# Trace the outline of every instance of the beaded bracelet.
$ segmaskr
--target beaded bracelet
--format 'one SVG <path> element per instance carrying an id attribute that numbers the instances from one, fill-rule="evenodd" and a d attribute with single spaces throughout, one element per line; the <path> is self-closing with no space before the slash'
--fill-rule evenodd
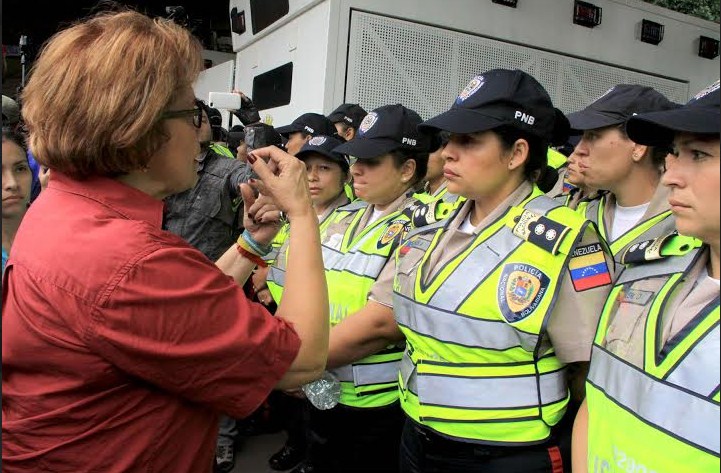
<path id="1" fill-rule="evenodd" d="M 272 251 L 272 245 L 263 245 L 257 242 L 246 229 L 238 239 L 238 243 L 242 245 L 241 240 L 246 243 L 250 250 L 257 255 L 262 257 L 266 255 Z"/>

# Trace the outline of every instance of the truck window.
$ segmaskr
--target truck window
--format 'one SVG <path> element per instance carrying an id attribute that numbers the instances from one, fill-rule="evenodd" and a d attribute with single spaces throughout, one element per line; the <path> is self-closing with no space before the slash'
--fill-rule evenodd
<path id="1" fill-rule="evenodd" d="M 291 62 L 269 71 L 254 77 L 253 82 L 253 91 L 251 95 L 256 106 L 260 110 L 264 110 L 289 104 L 291 100 L 291 96 L 293 72 L 293 63 Z"/>
<path id="2" fill-rule="evenodd" d="M 289 13 L 289 0 L 275 0 L 271 1 L 265 0 L 250 0 L 250 5 L 253 33 L 254 35 L 266 28 L 281 18 Z"/>

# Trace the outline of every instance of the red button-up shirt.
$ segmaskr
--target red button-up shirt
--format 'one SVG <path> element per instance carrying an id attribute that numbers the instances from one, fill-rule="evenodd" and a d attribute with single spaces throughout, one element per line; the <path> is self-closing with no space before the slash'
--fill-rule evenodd
<path id="1" fill-rule="evenodd" d="M 255 409 L 287 370 L 299 351 L 300 341 L 293 328 L 281 319 L 273 318 L 262 306 L 249 302 L 235 282 L 180 238 L 161 229 L 163 202 L 112 179 L 95 179 L 81 183 L 55 172 L 49 187 L 29 209 L 15 239 L 3 282 L 2 319 L 2 463 L 5 472 L 206 472 L 211 468 L 220 412 L 242 419 Z"/>

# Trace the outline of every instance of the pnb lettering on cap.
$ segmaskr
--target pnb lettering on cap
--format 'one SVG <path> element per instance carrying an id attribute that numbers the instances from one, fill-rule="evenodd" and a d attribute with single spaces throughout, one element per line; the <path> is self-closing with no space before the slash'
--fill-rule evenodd
<path id="1" fill-rule="evenodd" d="M 417 140 L 415 139 L 404 137 L 402 139 L 402 144 L 407 144 L 411 146 L 417 146 Z"/>
<path id="2" fill-rule="evenodd" d="M 304 129 L 307 130 L 310 134 L 314 134 L 315 132 L 316 131 L 312 128 L 306 125 L 305 127 L 304 125 Z"/>
<path id="3" fill-rule="evenodd" d="M 515 113 L 514 118 L 529 125 L 534 125 L 536 118 L 533 116 L 517 110 Z"/>

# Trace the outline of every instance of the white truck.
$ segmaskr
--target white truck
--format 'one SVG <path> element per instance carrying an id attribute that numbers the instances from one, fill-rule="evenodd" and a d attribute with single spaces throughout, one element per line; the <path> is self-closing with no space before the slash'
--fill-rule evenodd
<path id="1" fill-rule="evenodd" d="M 582 108 L 615 84 L 634 83 L 652 86 L 674 101 L 683 102 L 719 77 L 718 41 L 720 25 L 635 0 L 387 0 L 229 0 L 229 11 L 235 60 L 204 71 L 195 92 L 203 98 L 211 91 L 242 90 L 253 98 L 263 116 L 270 116 L 275 126 L 285 125 L 304 112 L 328 113 L 341 103 L 354 102 L 369 110 L 384 104 L 402 103 L 426 118 L 446 110 L 472 75 L 494 68 L 521 68 L 536 77 L 548 91 L 557 107 L 568 113 Z"/>

